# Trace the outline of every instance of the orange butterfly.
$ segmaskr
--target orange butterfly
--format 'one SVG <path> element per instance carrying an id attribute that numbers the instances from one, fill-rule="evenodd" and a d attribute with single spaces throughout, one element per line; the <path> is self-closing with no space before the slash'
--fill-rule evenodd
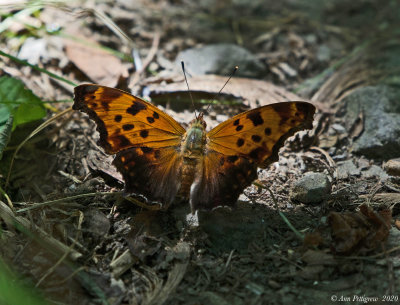
<path id="1" fill-rule="evenodd" d="M 103 86 L 90 84 L 76 86 L 73 109 L 85 112 L 96 122 L 100 137 L 98 144 L 109 154 L 117 154 L 113 163 L 124 178 L 126 194 L 143 194 L 148 200 L 160 201 L 166 209 L 177 197 L 189 201 L 193 212 L 199 209 L 208 210 L 221 206 L 233 206 L 241 193 L 257 176 L 257 167 L 265 168 L 270 164 L 278 160 L 278 153 L 285 140 L 299 130 L 311 129 L 315 108 L 312 104 L 305 102 L 282 102 L 261 107 L 244 112 L 220 124 L 207 133 L 202 113 L 192 121 L 187 131 L 170 116 L 163 112 L 155 106 L 139 98 L 120 90 Z"/>

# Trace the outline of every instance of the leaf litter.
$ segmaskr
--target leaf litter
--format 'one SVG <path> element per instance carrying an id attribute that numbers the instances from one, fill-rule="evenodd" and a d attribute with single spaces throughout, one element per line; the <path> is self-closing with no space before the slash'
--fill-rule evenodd
<path id="1" fill-rule="evenodd" d="M 265 303 L 284 304 L 318 299 L 323 304 L 329 302 L 333 290 L 351 294 L 358 290 L 375 295 L 385 289 L 389 293 L 395 291 L 394 279 L 399 275 L 399 269 L 392 264 L 399 256 L 397 226 L 398 220 L 398 179 L 381 182 L 379 176 L 366 176 L 367 170 L 380 161 L 362 162 L 345 149 L 362 131 L 362 117 L 349 132 L 336 126 L 334 137 L 318 150 L 294 152 L 286 146 L 281 152 L 281 160 L 259 175 L 259 181 L 274 191 L 278 206 L 267 192 L 254 185 L 247 188 L 235 211 L 217 211 L 211 215 L 203 215 L 203 227 L 188 229 L 182 216 L 186 209 L 149 214 L 118 196 L 106 196 L 103 191 L 114 192 L 122 188 L 112 168 L 103 166 L 108 161 L 101 157 L 94 140 L 99 136 L 88 119 L 75 114 L 53 140 L 35 143 L 24 148 L 20 153 L 10 193 L 17 210 L 28 206 L 35 208 L 16 214 L 3 204 L 1 215 L 6 224 L 2 241 L 8 247 L 2 247 L 2 257 L 11 258 L 19 271 L 28 276 L 53 298 L 69 303 L 83 304 L 89 301 L 116 304 L 224 304 Z M 247 107 L 256 107 L 275 99 L 297 99 L 312 98 L 311 94 L 300 98 L 275 83 L 290 89 L 327 67 L 336 54 L 315 53 L 321 40 L 332 46 L 332 32 L 351 45 L 348 33 L 322 27 L 319 31 L 296 15 L 259 24 L 243 22 L 239 30 L 253 29 L 254 37 L 242 37 L 236 30 L 233 39 L 253 39 L 257 47 L 248 44 L 267 65 L 271 73 L 262 80 L 234 79 L 223 93 L 239 99 L 238 109 L 221 104 L 214 108 L 211 120 L 216 124 L 220 114 L 234 114 Z M 137 36 L 135 42 L 141 51 L 149 53 L 154 36 L 152 26 L 157 23 L 170 34 L 180 38 L 163 40 L 164 32 L 152 63 L 146 67 L 163 76 L 145 79 L 137 83 L 116 69 L 110 81 L 125 88 L 132 84 L 136 94 L 147 87 L 153 100 L 160 91 L 164 98 L 175 99 L 174 93 L 185 94 L 183 83 L 170 72 L 163 71 L 162 67 L 171 66 L 177 51 L 196 44 L 204 36 L 180 37 L 186 27 L 204 26 L 204 22 L 170 17 L 181 16 L 181 7 L 172 4 L 167 11 L 163 5 L 138 1 L 137 7 L 127 8 L 128 4 L 114 5 L 100 4 L 97 9 L 107 11 L 113 20 Z M 363 83 L 368 74 L 357 74 L 363 67 L 353 68 L 353 59 L 349 65 L 333 74 L 313 98 L 320 103 L 315 135 L 295 138 L 289 145 L 298 149 L 304 141 L 318 146 L 316 139 L 331 134 L 334 123 L 344 125 L 340 113 L 330 110 L 336 100 L 346 95 L 347 81 Z M 289 201 L 289 191 L 294 182 L 308 171 L 322 172 L 334 177 L 333 191 L 325 201 L 315 206 Z M 43 91 L 60 99 L 71 98 L 71 88 L 45 79 L 43 75 L 7 62 L 6 70 L 18 77 L 35 92 Z M 72 64 L 81 58 L 74 54 L 67 64 L 57 66 L 49 59 L 44 66 L 78 81 L 90 81 L 91 65 Z M 119 42 L 100 21 L 88 16 L 89 29 L 83 30 L 94 39 L 117 49 Z M 191 88 L 212 98 L 226 77 L 216 76 L 190 77 Z M 350 159 L 357 169 L 358 175 L 336 176 L 331 164 Z M 276 205 L 297 230 L 305 234 L 304 242 L 291 232 L 276 210 Z M 165 110 L 187 123 L 192 112 L 179 113 L 166 102 Z M 44 9 L 42 13 L 47 22 L 55 22 Z M 46 200 L 58 201 L 51 205 L 34 205 Z M 27 235 L 18 234 L 13 223 L 23 225 L 19 229 Z M 385 258 L 384 264 L 376 264 L 378 259 Z M 49 161 L 44 166 L 36 160 Z M 391 216 L 396 227 L 391 229 Z M 39 238 L 31 239 L 30 231 Z M 206 14 L 211 26 L 214 21 Z M 32 172 L 26 176 L 24 168 Z M 32 168 L 33 159 L 38 165 Z M 199 8 L 195 5 L 187 10 Z"/>

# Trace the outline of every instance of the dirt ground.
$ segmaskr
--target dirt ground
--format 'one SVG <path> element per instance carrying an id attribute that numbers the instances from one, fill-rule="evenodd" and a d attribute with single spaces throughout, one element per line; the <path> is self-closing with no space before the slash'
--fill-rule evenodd
<path id="1" fill-rule="evenodd" d="M 150 99 L 186 127 L 194 116 L 179 66 L 179 58 L 184 58 L 189 68 L 189 82 L 199 110 L 208 107 L 203 103 L 215 95 L 227 78 L 221 58 L 214 58 L 214 44 L 228 43 L 239 46 L 249 52 L 238 78 L 231 81 L 205 119 L 210 128 L 243 111 L 275 100 L 310 100 L 317 108 L 313 130 L 296 135 L 280 150 L 280 161 L 258 172 L 258 179 L 240 195 L 236 209 L 217 209 L 211 212 L 199 212 L 197 225 L 188 221 L 189 207 L 187 203 L 176 204 L 166 211 L 148 210 L 122 196 L 123 180 L 111 163 L 113 159 L 95 144 L 99 137 L 95 124 L 85 114 L 68 111 L 27 142 L 18 153 L 12 168 L 9 186 L 5 186 L 10 163 L 17 146 L 35 128 L 43 122 L 35 122 L 16 129 L 1 161 L 0 181 L 15 209 L 8 208 L 5 196 L 0 201 L 0 213 L 2 221 L 1 256 L 19 276 L 21 285 L 29 287 L 35 286 L 50 304 L 391 304 L 400 303 L 400 220 L 399 216 L 400 180 L 398 172 L 388 170 L 388 160 L 397 164 L 400 153 L 385 147 L 377 156 L 356 146 L 368 126 L 367 117 L 361 110 L 353 117 L 346 101 L 354 90 L 379 85 L 385 70 L 377 62 L 381 45 L 372 44 L 374 59 L 356 52 L 377 35 L 398 44 L 399 5 L 394 1 L 287 1 L 280 2 L 268 1 L 130 1 L 120 0 L 46 5 L 20 22 L 12 23 L 1 36 L 0 49 L 76 83 L 96 83 L 119 88 Z M 72 105 L 73 86 L 2 56 L 1 74 L 18 78 L 42 100 L 50 102 L 47 107 L 49 119 Z M 321 173 L 327 178 L 329 187 L 317 200 L 296 200 L 294 188 L 308 171 Z M 211 47 L 210 55 L 182 53 L 197 47 Z M 234 49 L 226 57 L 234 68 L 238 56 Z M 21 8 L 9 6 L 2 8 L 15 15 Z M 215 62 L 211 68 L 206 68 L 208 62 Z M 195 64 L 204 59 L 206 64 Z"/>

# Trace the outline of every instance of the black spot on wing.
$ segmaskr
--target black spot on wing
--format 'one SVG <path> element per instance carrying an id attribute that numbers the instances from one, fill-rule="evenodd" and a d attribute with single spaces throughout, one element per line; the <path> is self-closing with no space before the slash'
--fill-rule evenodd
<path id="1" fill-rule="evenodd" d="M 272 131 L 271 132 L 271 128 L 268 128 L 268 127 L 264 129 L 264 131 L 265 135 L 270 136 Z"/>
<path id="2" fill-rule="evenodd" d="M 236 143 L 238 147 L 239 147 L 243 146 L 245 141 L 241 138 L 240 137 L 237 141 L 237 143 Z"/>
<path id="3" fill-rule="evenodd" d="M 155 119 L 152 117 L 148 117 L 146 118 L 149 123 L 154 123 Z"/>
<path id="4" fill-rule="evenodd" d="M 243 129 L 243 125 L 239 125 L 236 127 L 236 131 L 239 131 Z"/>
<path id="5" fill-rule="evenodd" d="M 253 141 L 257 143 L 261 141 L 261 137 L 258 135 L 252 135 L 252 137 L 251 137 Z"/>
<path id="6" fill-rule="evenodd" d="M 114 117 L 114 121 L 116 122 L 120 122 L 122 120 L 122 116 L 121 115 L 117 115 Z"/>
<path id="7" fill-rule="evenodd" d="M 130 141 L 123 135 L 115 135 L 117 136 L 113 136 L 111 140 L 114 142 L 118 142 L 117 146 L 120 147 L 126 147 L 131 145 Z"/>
<path id="8" fill-rule="evenodd" d="M 279 124 L 280 126 L 286 124 L 286 123 L 291 116 L 292 111 L 290 106 L 291 104 L 292 103 L 287 103 L 283 102 L 283 103 L 272 104 L 271 107 L 275 110 L 273 111 L 277 112 L 281 119 L 280 120 Z"/>
<path id="9" fill-rule="evenodd" d="M 238 119 L 234 121 L 233 125 L 235 126 L 239 125 L 240 119 Z"/>
<path id="10" fill-rule="evenodd" d="M 157 112 L 153 112 L 153 118 L 155 119 L 159 119 L 159 114 Z"/>
<path id="11" fill-rule="evenodd" d="M 304 102 L 297 102 L 296 105 L 297 112 L 296 113 L 296 117 L 298 112 L 300 112 L 300 114 L 305 114 L 305 115 L 311 112 L 313 113 L 315 111 L 315 107 L 312 104 Z"/>
<path id="12" fill-rule="evenodd" d="M 148 132 L 149 134 L 148 130 L 141 130 L 140 132 L 140 136 L 143 138 L 147 138 L 148 136 Z"/>
<path id="13" fill-rule="evenodd" d="M 148 107 L 142 103 L 137 102 L 133 102 L 133 104 L 128 108 L 127 108 L 126 112 L 134 116 L 140 112 L 141 111 L 146 109 Z"/>
<path id="14" fill-rule="evenodd" d="M 82 94 L 91 94 L 95 92 L 99 87 L 96 85 L 84 85 L 82 86 L 78 86 L 81 88 L 82 92 Z"/>
<path id="15" fill-rule="evenodd" d="M 123 93 L 118 90 L 114 89 L 104 89 L 104 90 L 99 98 L 100 100 L 104 99 L 105 100 L 112 100 L 117 99 L 123 95 Z"/>
<path id="16" fill-rule="evenodd" d="M 122 126 L 123 130 L 128 131 L 134 129 L 134 124 L 125 124 Z"/>
<path id="17" fill-rule="evenodd" d="M 260 111 L 256 111 L 249 113 L 246 117 L 251 120 L 254 126 L 256 126 L 260 125 L 264 123 L 264 121 L 261 116 L 260 113 Z"/>
<path id="18" fill-rule="evenodd" d="M 108 112 L 110 110 L 109 101 L 101 101 L 101 104 L 104 109 L 104 110 Z"/>

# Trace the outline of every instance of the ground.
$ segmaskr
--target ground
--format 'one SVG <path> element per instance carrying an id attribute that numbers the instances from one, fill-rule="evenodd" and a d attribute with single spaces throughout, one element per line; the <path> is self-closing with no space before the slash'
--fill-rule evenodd
<path id="1" fill-rule="evenodd" d="M 30 12 L 22 22 L 4 23 L 5 17 L 14 16 L 22 8 L 15 6 L 3 8 L 10 14 L 3 14 L 2 25 L 8 24 L 0 40 L 1 50 L 78 84 L 91 82 L 131 91 L 135 95 L 146 96 L 185 127 L 195 117 L 180 69 L 180 60 L 185 62 L 197 112 L 218 93 L 235 64 L 240 68 L 204 118 L 210 128 L 247 109 L 278 101 L 307 99 L 317 107 L 313 130 L 293 136 L 280 151 L 279 160 L 266 169 L 258 169 L 258 179 L 240 197 L 236 208 L 198 213 L 198 224 L 188 220 L 189 203 L 176 204 L 166 211 L 148 210 L 122 197 L 123 180 L 111 164 L 113 158 L 95 143 L 99 138 L 96 125 L 84 114 L 69 109 L 18 149 L 13 166 L 9 166 L 19 143 L 44 121 L 35 121 L 15 129 L 0 162 L 1 186 L 7 195 L 0 199 L 2 227 L 0 254 L 8 269 L 17 274 L 17 283 L 32 290 L 34 285 L 50 304 L 399 304 L 400 240 L 399 205 L 398 5 L 395 1 L 127 1 L 48 5 Z M 1 75 L 16 78 L 47 104 L 48 120 L 72 105 L 73 85 L 2 56 Z M 305 173 L 320 172 L 324 177 L 316 186 Z"/>

